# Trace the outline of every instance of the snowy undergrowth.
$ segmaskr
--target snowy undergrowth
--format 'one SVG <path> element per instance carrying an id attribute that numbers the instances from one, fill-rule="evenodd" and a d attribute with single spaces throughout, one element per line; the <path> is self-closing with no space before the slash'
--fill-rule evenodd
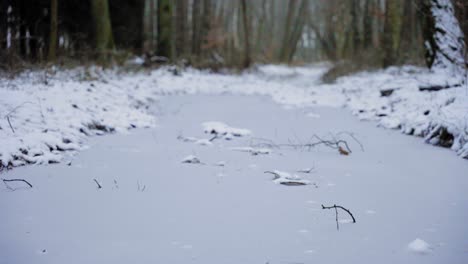
<path id="1" fill-rule="evenodd" d="M 216 74 L 190 69 L 183 72 L 181 76 L 176 76 L 165 68 L 150 72 L 128 73 L 121 74 L 116 70 L 101 70 L 97 68 L 82 68 L 65 71 L 26 72 L 12 80 L 0 78 L 0 163 L 2 168 L 18 166 L 30 163 L 38 164 L 60 162 L 66 153 L 71 153 L 84 147 L 87 136 L 115 132 L 123 132 L 136 127 L 151 127 L 155 125 L 155 118 L 147 109 L 160 96 L 171 94 L 194 94 L 198 93 L 219 94 L 266 95 L 278 103 L 291 107 L 320 106 L 347 107 L 362 119 L 376 120 L 380 126 L 400 130 L 405 133 L 425 137 L 428 143 L 450 147 L 463 157 L 468 159 L 468 88 L 463 86 L 432 92 L 419 92 L 420 85 L 435 84 L 446 86 L 455 82 L 448 75 L 432 73 L 424 69 L 412 67 L 393 68 L 371 73 L 362 73 L 339 79 L 336 84 L 326 85 L 320 83 L 320 78 L 328 69 L 330 65 L 321 64 L 308 67 L 260 66 L 257 71 L 248 72 L 241 75 Z M 392 90 L 392 95 L 382 96 L 381 91 Z"/>
<path id="2" fill-rule="evenodd" d="M 132 77 L 121 78 L 113 71 L 104 72 L 96 68 L 87 69 L 79 69 L 52 74 L 45 72 L 27 72 L 13 80 L 0 79 L 0 169 L 32 163 L 39 164 L 60 162 L 65 152 L 72 153 L 83 148 L 86 136 L 99 135 L 116 131 L 121 132 L 133 127 L 149 127 L 155 124 L 154 117 L 148 114 L 145 109 L 152 97 L 147 94 L 148 90 L 139 89 L 139 80 L 136 76 Z"/>

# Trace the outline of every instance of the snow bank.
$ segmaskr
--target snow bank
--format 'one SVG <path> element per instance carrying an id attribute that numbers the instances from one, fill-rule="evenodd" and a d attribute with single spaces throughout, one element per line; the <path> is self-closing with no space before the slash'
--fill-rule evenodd
<path id="1" fill-rule="evenodd" d="M 464 158 L 468 158 L 468 87 L 460 86 L 433 92 L 420 91 L 420 87 L 426 85 L 446 86 L 451 83 L 451 76 L 442 72 L 434 73 L 424 69 L 409 66 L 372 72 L 365 72 L 340 79 L 334 84 L 320 84 L 319 78 L 328 70 L 329 65 L 323 64 L 314 66 L 289 68 L 285 66 L 257 66 L 258 70 L 238 75 L 211 74 L 205 71 L 190 69 L 175 77 L 166 67 L 149 72 L 127 73 L 122 74 L 115 70 L 104 70 L 97 68 L 82 68 L 65 71 L 49 70 L 24 73 L 14 79 L 0 79 L 0 168 L 11 167 L 27 164 L 47 164 L 61 161 L 66 153 L 72 153 L 85 147 L 87 136 L 116 132 L 123 132 L 136 127 L 150 127 L 155 125 L 155 118 L 148 110 L 159 96 L 171 94 L 192 94 L 196 93 L 258 95 L 268 96 L 278 103 L 292 107 L 321 106 L 346 107 L 361 119 L 374 120 L 383 128 L 400 129 L 403 133 L 424 137 L 427 143 L 450 147 Z M 234 128 L 220 122 L 208 122 L 202 125 L 207 134 L 213 131 L 229 136 L 246 135 L 252 133 L 246 129 Z"/>
<path id="2" fill-rule="evenodd" d="M 14 80 L 0 79 L 0 169 L 29 164 L 43 164 L 60 162 L 65 151 L 74 151 L 82 149 L 86 136 L 115 132 L 122 132 L 135 127 L 149 127 L 155 124 L 154 117 L 150 115 L 142 108 L 150 101 L 154 99 L 148 90 L 139 89 L 139 77 L 129 77 L 122 78 L 114 71 L 105 72 L 97 68 L 72 70 L 52 74 L 47 72 L 25 72 Z"/>

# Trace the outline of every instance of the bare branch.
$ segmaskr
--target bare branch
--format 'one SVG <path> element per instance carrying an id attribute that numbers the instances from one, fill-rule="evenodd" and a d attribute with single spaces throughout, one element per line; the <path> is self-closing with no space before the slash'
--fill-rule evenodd
<path id="1" fill-rule="evenodd" d="M 97 185 L 98 189 L 101 189 L 102 187 L 99 182 L 95 179 L 94 180 L 94 181 Z"/>
<path id="2" fill-rule="evenodd" d="M 339 230 L 338 212 L 337 208 L 344 210 L 346 212 L 351 216 L 353 223 L 356 223 L 356 221 L 352 213 L 347 209 L 341 206 L 334 204 L 336 205 L 330 206 L 324 206 L 322 203 L 322 209 L 335 209 L 336 217 L 337 230 Z"/>
<path id="3" fill-rule="evenodd" d="M 32 184 L 27 181 L 23 179 L 2 179 L 2 180 L 7 188 L 11 190 L 15 190 L 9 186 L 8 183 L 9 182 L 23 182 L 29 186 L 31 188 L 33 188 Z"/>

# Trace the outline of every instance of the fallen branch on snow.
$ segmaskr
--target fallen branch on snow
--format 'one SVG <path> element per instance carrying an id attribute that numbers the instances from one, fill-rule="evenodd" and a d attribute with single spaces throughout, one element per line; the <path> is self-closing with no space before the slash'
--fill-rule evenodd
<path id="1" fill-rule="evenodd" d="M 15 190 L 8 185 L 8 182 L 23 182 L 29 186 L 31 188 L 33 188 L 32 184 L 27 181 L 23 179 L 2 179 L 2 180 L 7 188 L 11 190 Z"/>
<path id="2" fill-rule="evenodd" d="M 356 223 L 356 221 L 352 213 L 347 209 L 341 206 L 334 204 L 336 205 L 330 206 L 324 206 L 322 203 L 322 209 L 335 209 L 336 216 L 336 220 L 337 230 L 339 230 L 338 212 L 338 208 L 343 210 L 349 214 L 351 216 L 353 223 Z"/>
<path id="3" fill-rule="evenodd" d="M 101 189 L 102 187 L 99 182 L 95 179 L 94 180 L 94 181 L 97 185 L 98 189 Z"/>
<path id="4" fill-rule="evenodd" d="M 252 138 L 250 146 L 258 148 L 274 148 L 279 149 L 283 147 L 287 147 L 295 149 L 301 149 L 309 151 L 313 148 L 318 146 L 323 145 L 330 148 L 335 149 L 342 155 L 349 155 L 352 151 L 347 141 L 343 139 L 336 138 L 336 136 L 332 135 L 331 138 L 326 140 L 315 134 L 311 137 L 311 142 L 305 143 L 292 141 L 288 143 L 276 144 L 272 140 L 260 138 Z M 337 135 L 345 134 L 352 138 L 360 147 L 363 152 L 364 150 L 363 145 L 352 133 L 346 132 L 342 132 Z M 256 140 L 259 143 L 255 143 Z"/>

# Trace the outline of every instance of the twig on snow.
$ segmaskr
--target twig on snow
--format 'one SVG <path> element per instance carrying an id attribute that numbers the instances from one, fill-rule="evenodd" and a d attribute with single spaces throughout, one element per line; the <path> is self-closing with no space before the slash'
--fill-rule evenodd
<path id="1" fill-rule="evenodd" d="M 337 230 L 339 230 L 338 212 L 338 208 L 343 210 L 349 214 L 351 216 L 353 223 L 356 223 L 356 221 L 352 213 L 347 209 L 341 206 L 334 204 L 336 205 L 330 206 L 324 206 L 322 203 L 322 209 L 335 209 L 336 219 Z"/>
<path id="2" fill-rule="evenodd" d="M 11 129 L 14 134 L 15 132 L 15 131 L 10 121 L 10 119 L 8 115 L 7 114 L 6 118 Z"/>
<path id="3" fill-rule="evenodd" d="M 7 188 L 11 190 L 15 190 L 8 185 L 8 182 L 23 182 L 29 186 L 31 188 L 33 188 L 32 184 L 27 181 L 28 180 L 20 179 L 2 179 L 2 180 Z"/>
<path id="4" fill-rule="evenodd" d="M 97 185 L 98 189 L 101 189 L 102 187 L 99 182 L 95 179 L 94 180 L 94 181 Z"/>
<path id="5" fill-rule="evenodd" d="M 27 101 L 26 101 L 15 107 L 4 116 L 6 118 L 9 125 L 13 133 L 15 133 L 15 131 L 11 123 L 10 118 L 12 113 L 13 113 L 20 108 L 26 104 L 34 104 L 33 102 Z"/>
<path id="6" fill-rule="evenodd" d="M 146 185 L 141 186 L 139 181 L 137 179 L 137 190 L 141 192 L 144 192 L 146 188 Z"/>

